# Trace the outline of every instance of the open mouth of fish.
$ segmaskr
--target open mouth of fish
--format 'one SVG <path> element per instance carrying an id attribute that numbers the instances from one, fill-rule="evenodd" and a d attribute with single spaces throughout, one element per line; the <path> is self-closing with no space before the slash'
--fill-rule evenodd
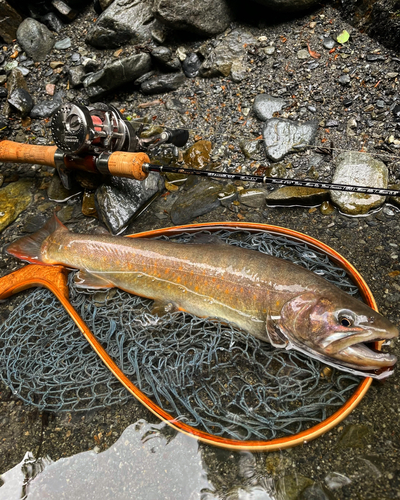
<path id="1" fill-rule="evenodd" d="M 357 375 L 379 379 L 384 379 L 393 373 L 397 358 L 395 355 L 383 352 L 375 348 L 375 343 L 380 342 L 387 342 L 398 336 L 397 328 L 390 332 L 386 331 L 383 337 L 365 338 L 366 334 L 356 334 L 352 337 L 340 340 L 336 340 L 323 349 L 325 352 L 318 352 L 310 347 L 291 342 L 291 348 L 295 349 L 338 369 Z"/>

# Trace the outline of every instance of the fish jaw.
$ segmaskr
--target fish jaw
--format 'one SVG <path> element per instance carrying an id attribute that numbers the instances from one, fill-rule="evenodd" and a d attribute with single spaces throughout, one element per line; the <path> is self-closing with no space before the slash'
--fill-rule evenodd
<path id="1" fill-rule="evenodd" d="M 388 340 L 398 337 L 399 329 L 378 313 L 362 302 L 338 290 L 319 293 L 315 292 L 308 292 L 291 300 L 282 307 L 280 322 L 280 329 L 289 340 L 294 348 L 298 347 L 304 352 L 324 361 L 328 361 L 339 368 L 348 367 L 364 371 L 379 370 L 392 367 L 398 362 L 396 356 L 378 351 L 367 345 L 374 342 Z"/>

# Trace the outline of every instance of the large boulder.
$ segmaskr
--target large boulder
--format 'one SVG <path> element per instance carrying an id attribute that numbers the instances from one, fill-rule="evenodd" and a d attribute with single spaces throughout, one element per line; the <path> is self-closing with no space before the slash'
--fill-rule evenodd
<path id="1" fill-rule="evenodd" d="M 283 12 L 295 12 L 308 9 L 318 4 L 318 0 L 254 0 L 258 3 L 264 5 L 272 10 Z"/>
<path id="2" fill-rule="evenodd" d="M 101 14 L 94 25 L 89 32 L 86 41 L 91 45 L 97 48 L 103 49 L 110 48 L 116 48 L 129 42 L 134 43 L 145 41 L 151 37 L 151 30 L 158 25 L 151 8 L 151 2 L 148 0 L 128 0 L 123 2 L 115 1 Z"/>
<path id="3" fill-rule="evenodd" d="M 206 36 L 218 34 L 224 31 L 229 25 L 232 19 L 232 14 L 227 0 L 204 0 L 200 1 L 196 0 L 154 0 L 153 11 L 160 21 L 173 29 L 187 31 Z"/>
<path id="4" fill-rule="evenodd" d="M 22 21 L 22 17 L 4 0 L 0 0 L 0 17 L 1 21 L 0 26 L 0 35 L 6 43 L 11 43 L 16 37 L 16 33 L 18 27 Z"/>

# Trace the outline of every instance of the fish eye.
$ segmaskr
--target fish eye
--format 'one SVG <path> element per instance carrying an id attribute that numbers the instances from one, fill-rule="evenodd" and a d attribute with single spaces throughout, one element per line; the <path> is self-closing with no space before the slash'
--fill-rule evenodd
<path id="1" fill-rule="evenodd" d="M 341 326 L 345 327 L 349 327 L 353 324 L 351 319 L 347 317 L 344 316 L 340 318 L 340 322 Z"/>

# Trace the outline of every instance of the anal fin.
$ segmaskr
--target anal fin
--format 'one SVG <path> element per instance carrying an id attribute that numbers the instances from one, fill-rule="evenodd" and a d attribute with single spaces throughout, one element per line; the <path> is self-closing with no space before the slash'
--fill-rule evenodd
<path id="1" fill-rule="evenodd" d="M 79 288 L 104 289 L 113 288 L 115 285 L 104 279 L 85 270 L 81 270 L 75 274 L 74 281 L 75 285 Z"/>
<path id="2" fill-rule="evenodd" d="M 179 310 L 178 308 L 174 303 L 166 301 L 162 301 L 156 300 L 156 302 L 155 300 L 151 309 L 151 313 L 160 317 L 167 315 L 167 314 L 175 312 Z"/>

